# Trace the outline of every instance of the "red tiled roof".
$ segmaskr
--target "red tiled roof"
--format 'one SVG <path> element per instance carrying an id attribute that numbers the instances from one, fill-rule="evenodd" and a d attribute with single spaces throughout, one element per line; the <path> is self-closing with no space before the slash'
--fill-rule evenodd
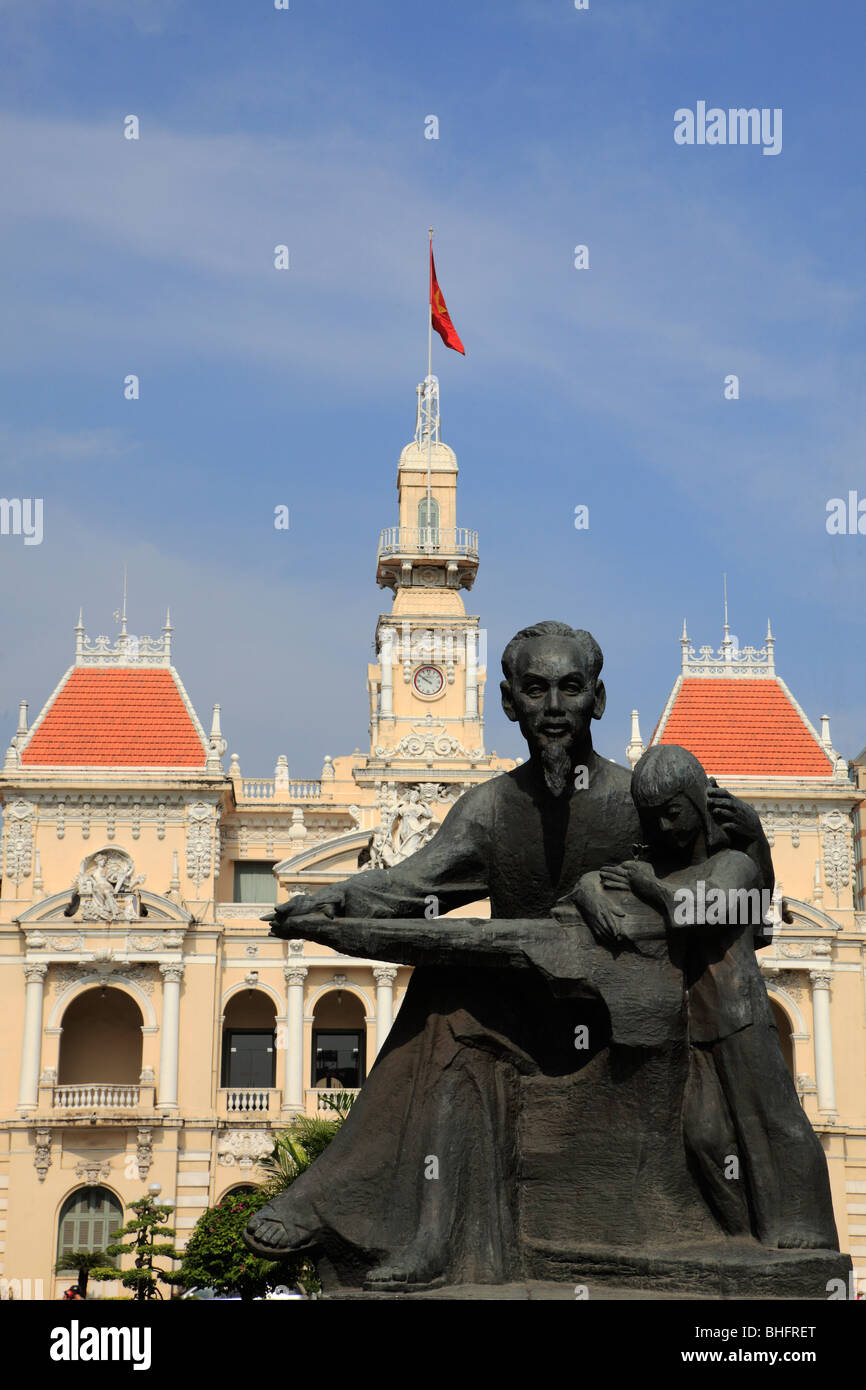
<path id="1" fill-rule="evenodd" d="M 662 744 L 679 744 L 695 754 L 709 774 L 799 776 L 826 777 L 832 775 L 833 765 L 778 679 L 683 678 L 670 713 L 653 740 Z"/>
<path id="2" fill-rule="evenodd" d="M 204 767 L 206 752 L 171 670 L 105 670 L 79 668 L 74 668 L 21 754 L 23 766 Z"/>

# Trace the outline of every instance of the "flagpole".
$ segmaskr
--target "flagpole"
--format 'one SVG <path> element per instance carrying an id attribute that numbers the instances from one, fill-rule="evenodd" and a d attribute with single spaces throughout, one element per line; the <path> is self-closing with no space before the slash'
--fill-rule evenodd
<path id="1" fill-rule="evenodd" d="M 429 275 L 428 298 L 428 359 L 426 388 L 428 399 L 427 424 L 428 428 L 427 472 L 426 487 L 426 518 L 428 533 L 431 527 L 431 482 L 432 422 L 432 386 L 429 380 L 432 374 L 432 310 L 433 264 L 432 254 L 433 226 L 429 230 Z"/>

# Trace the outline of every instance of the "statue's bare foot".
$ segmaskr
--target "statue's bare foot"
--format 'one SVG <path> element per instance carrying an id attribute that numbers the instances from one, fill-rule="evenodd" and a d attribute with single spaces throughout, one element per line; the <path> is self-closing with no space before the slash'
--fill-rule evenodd
<path id="1" fill-rule="evenodd" d="M 368 1271 L 365 1280 L 364 1287 L 371 1291 L 401 1292 L 417 1288 L 427 1288 L 440 1286 L 446 1281 L 441 1271 L 441 1262 L 433 1260 L 427 1255 L 409 1250 L 402 1256 L 390 1261 L 386 1261 Z"/>
<path id="2" fill-rule="evenodd" d="M 816 1232 L 802 1231 L 791 1231 L 781 1235 L 778 1241 L 778 1249 L 819 1249 L 823 1250 L 836 1248 L 828 1242 L 827 1237 Z"/>
<path id="3" fill-rule="evenodd" d="M 252 1215 L 243 1233 L 244 1242 L 252 1251 L 261 1257 L 271 1259 L 309 1247 L 312 1243 L 311 1233 L 294 1226 L 290 1230 L 274 1212 L 272 1203 L 269 1203 L 258 1212 Z"/>

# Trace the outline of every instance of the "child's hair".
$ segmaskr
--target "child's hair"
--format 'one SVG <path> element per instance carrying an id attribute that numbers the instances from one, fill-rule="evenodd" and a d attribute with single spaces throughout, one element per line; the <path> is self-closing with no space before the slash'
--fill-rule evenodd
<path id="1" fill-rule="evenodd" d="M 631 794 L 637 808 L 663 804 L 679 794 L 686 794 L 692 799 L 704 799 L 708 780 L 702 765 L 692 753 L 679 745 L 652 745 L 641 757 L 634 768 L 631 785 Z"/>
<path id="2" fill-rule="evenodd" d="M 708 807 L 707 794 L 710 783 L 703 766 L 693 754 L 679 745 L 653 745 L 640 757 L 632 772 L 631 793 L 638 813 L 664 804 L 679 795 L 685 796 L 697 809 L 703 821 L 707 850 L 710 854 L 730 846 L 730 839 L 714 819 Z"/>

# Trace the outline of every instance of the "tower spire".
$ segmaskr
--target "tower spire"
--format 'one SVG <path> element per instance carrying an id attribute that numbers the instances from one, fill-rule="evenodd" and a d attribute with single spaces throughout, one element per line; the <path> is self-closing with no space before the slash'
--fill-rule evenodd
<path id="1" fill-rule="evenodd" d="M 122 593 L 122 602 L 120 610 L 115 611 L 113 616 L 115 620 L 121 623 L 120 637 L 124 639 L 127 635 L 126 623 L 127 619 L 127 568 L 125 564 L 123 570 Z"/>
<path id="2" fill-rule="evenodd" d="M 730 636 L 730 631 L 728 617 L 727 580 L 726 573 L 723 573 L 723 640 L 721 645 L 725 661 L 731 661 L 732 642 Z"/>

